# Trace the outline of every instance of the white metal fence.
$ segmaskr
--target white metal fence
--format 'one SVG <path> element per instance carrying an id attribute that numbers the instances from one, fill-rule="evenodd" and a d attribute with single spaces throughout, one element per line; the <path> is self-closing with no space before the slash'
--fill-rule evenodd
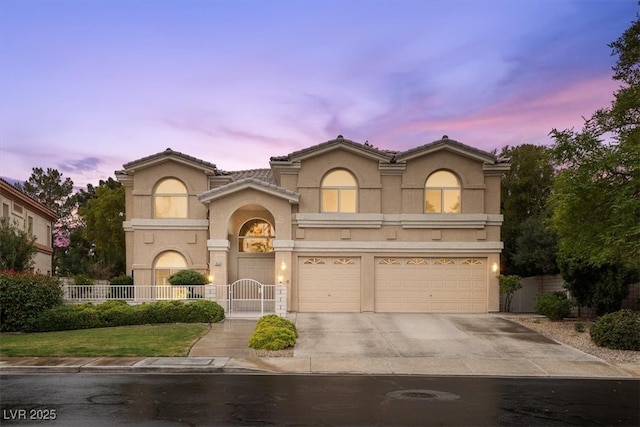
<path id="1" fill-rule="evenodd" d="M 265 285 L 255 280 L 249 279 L 240 279 L 228 286 L 228 307 L 227 312 L 231 314 L 254 314 L 262 316 L 266 313 L 275 313 L 275 285 Z"/>
<path id="2" fill-rule="evenodd" d="M 63 285 L 63 295 L 64 299 L 70 302 L 101 302 L 109 300 L 123 300 L 131 302 L 144 302 L 162 300 L 192 300 L 205 298 L 205 285 L 169 285 L 165 286 L 143 285 L 119 285 L 98 284 L 94 285 Z"/>
<path id="3" fill-rule="evenodd" d="M 70 303 L 81 303 L 85 302 L 98 303 L 110 300 L 123 300 L 133 304 L 163 300 L 190 300 L 205 299 L 214 301 L 221 305 L 229 317 L 257 317 L 271 313 L 275 313 L 281 316 L 286 316 L 287 306 L 287 293 L 286 286 L 280 285 L 265 285 L 250 279 L 241 279 L 229 285 L 111 285 L 107 283 L 91 285 L 78 285 L 63 283 L 63 294 L 64 300 Z"/>

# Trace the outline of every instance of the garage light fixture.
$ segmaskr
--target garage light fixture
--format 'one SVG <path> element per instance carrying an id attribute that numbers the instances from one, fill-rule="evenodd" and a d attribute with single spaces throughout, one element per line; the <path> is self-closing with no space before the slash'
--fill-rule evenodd
<path id="1" fill-rule="evenodd" d="M 491 268 L 494 275 L 497 276 L 498 276 L 499 272 L 499 268 L 497 263 L 494 262 Z"/>

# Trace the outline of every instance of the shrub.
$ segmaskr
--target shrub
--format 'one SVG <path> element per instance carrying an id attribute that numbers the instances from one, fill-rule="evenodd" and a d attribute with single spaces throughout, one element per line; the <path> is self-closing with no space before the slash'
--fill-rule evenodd
<path id="1" fill-rule="evenodd" d="M 271 326 L 281 327 L 289 329 L 294 332 L 296 339 L 298 336 L 297 330 L 294 323 L 287 319 L 279 316 L 275 314 L 271 314 L 261 317 L 258 321 L 256 327 Z"/>
<path id="2" fill-rule="evenodd" d="M 592 339 L 597 345 L 614 349 L 629 350 L 640 351 L 640 312 L 626 309 L 604 315 L 597 319 L 591 327 L 590 331 L 590 335 Z"/>
<path id="3" fill-rule="evenodd" d="M 291 329 L 269 325 L 255 329 L 249 340 L 249 347 L 256 349 L 275 350 L 279 350 L 294 346 L 296 342 L 295 333 L 290 330 Z"/>
<path id="4" fill-rule="evenodd" d="M 74 276 L 74 284 L 77 285 L 94 285 L 94 280 L 90 277 L 86 275 L 82 274 L 81 274 Z"/>
<path id="5" fill-rule="evenodd" d="M 96 306 L 96 309 L 102 322 L 103 326 L 108 327 L 132 325 L 142 324 L 142 320 L 141 312 L 134 307 L 129 305 L 126 301 L 118 300 L 110 300 Z"/>
<path id="6" fill-rule="evenodd" d="M 132 277 L 125 275 L 120 275 L 122 276 L 117 276 L 110 279 L 109 282 L 112 285 L 131 285 L 134 283 Z"/>
<path id="7" fill-rule="evenodd" d="M 193 270 L 179 270 L 179 271 L 170 276 L 168 280 L 171 285 L 197 285 L 206 284 L 207 280 L 205 276 L 201 273 L 197 271 Z"/>
<path id="8" fill-rule="evenodd" d="M 571 302 L 567 297 L 566 293 L 562 291 L 558 291 L 556 292 L 539 295 L 536 299 L 535 308 L 537 312 L 547 317 L 553 321 L 558 321 L 570 315 Z"/>
<path id="9" fill-rule="evenodd" d="M 50 276 L 5 272 L 1 272 L 0 277 L 0 322 L 2 331 L 21 331 L 26 324 L 34 319 L 42 312 L 53 307 L 61 305 L 63 292 L 58 279 Z"/>
<path id="10" fill-rule="evenodd" d="M 585 328 L 584 323 L 580 322 L 578 322 L 574 324 L 574 330 L 579 333 L 583 333 L 585 330 Z"/>
<path id="11" fill-rule="evenodd" d="M 87 329 L 104 326 L 95 307 L 90 304 L 84 304 L 80 305 L 64 305 L 53 308 L 42 313 L 25 327 L 26 332 L 45 332 L 66 330 Z"/>
<path id="12" fill-rule="evenodd" d="M 297 332 L 295 325 L 290 321 L 273 314 L 261 317 L 257 322 L 256 327 L 249 340 L 249 347 L 256 349 L 273 350 L 279 350 L 294 346 L 296 342 Z"/>
<path id="13" fill-rule="evenodd" d="M 25 326 L 24 330 L 28 332 L 43 332 L 63 330 L 80 329 L 146 324 L 169 323 L 209 323 L 218 322 L 224 319 L 224 309 L 218 304 L 212 301 L 200 300 L 185 304 L 181 301 L 161 301 L 135 306 L 131 306 L 124 301 L 113 300 L 95 306 L 90 303 L 78 305 L 65 305 L 44 311 Z"/>
<path id="14" fill-rule="evenodd" d="M 160 301 L 138 305 L 137 309 L 141 311 L 140 315 L 142 319 L 142 324 L 173 323 L 178 322 L 180 317 L 181 306 L 185 304 L 182 301 L 177 300 L 173 301 Z"/>
<path id="15" fill-rule="evenodd" d="M 225 318 L 224 309 L 218 303 L 206 300 L 198 300 L 185 304 L 185 310 L 184 317 L 179 321 L 187 323 L 216 323 L 221 321 Z"/>

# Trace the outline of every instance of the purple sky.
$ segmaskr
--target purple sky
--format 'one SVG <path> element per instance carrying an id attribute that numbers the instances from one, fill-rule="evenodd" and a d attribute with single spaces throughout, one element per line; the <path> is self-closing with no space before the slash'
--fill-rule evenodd
<path id="1" fill-rule="evenodd" d="M 269 156 L 281 155 L 343 135 L 358 142 L 368 141 L 378 148 L 404 150 L 439 139 L 443 135 L 486 151 L 523 143 L 550 144 L 550 129 L 580 128 L 584 118 L 610 103 L 616 85 L 610 78 L 615 60 L 607 44 L 617 39 L 640 11 L 636 0 L 530 0 L 508 1 L 347 0 L 249 1 L 179 0 L 0 0 L 0 177 L 27 180 L 33 167 L 56 168 L 80 187 L 110 177 L 127 162 L 170 148 L 214 163 L 224 171 L 268 167 Z"/>

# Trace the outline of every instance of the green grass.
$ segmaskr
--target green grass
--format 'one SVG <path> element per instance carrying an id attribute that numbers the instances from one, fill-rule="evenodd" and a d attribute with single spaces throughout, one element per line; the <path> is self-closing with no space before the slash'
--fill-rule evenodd
<path id="1" fill-rule="evenodd" d="M 133 356 L 151 357 L 168 356 L 187 356 L 192 345 L 210 330 L 210 326 L 205 324 L 158 324 L 156 325 L 143 325 L 40 333 L 18 334 L 0 334 L 0 356 L 69 356 L 82 357 L 99 356 L 110 357 Z"/>

